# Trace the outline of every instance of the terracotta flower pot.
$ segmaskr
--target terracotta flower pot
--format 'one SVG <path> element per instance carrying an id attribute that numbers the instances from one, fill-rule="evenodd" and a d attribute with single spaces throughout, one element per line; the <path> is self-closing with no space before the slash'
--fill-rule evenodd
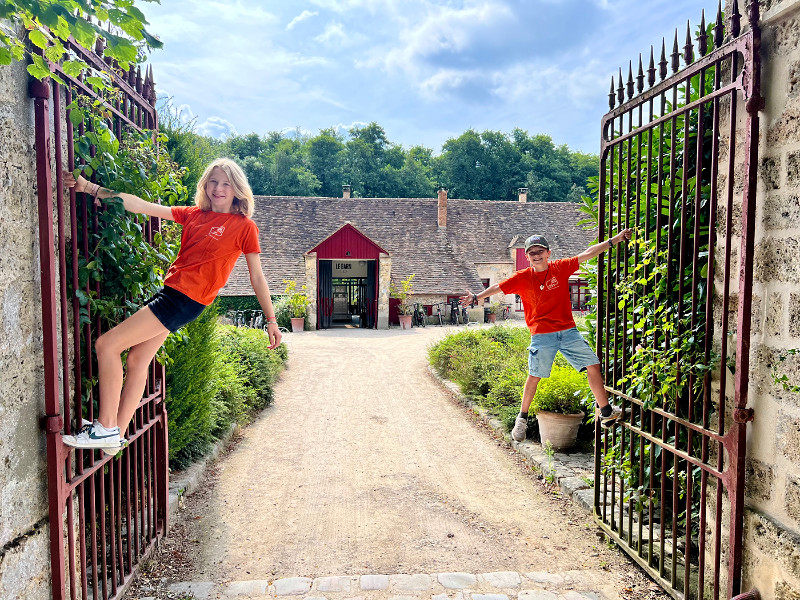
<path id="1" fill-rule="evenodd" d="M 577 436 L 578 430 L 585 416 L 584 412 L 568 415 L 543 411 L 538 411 L 536 417 L 538 422 L 541 439 L 543 446 L 548 440 L 553 448 L 570 448 L 575 445 Z"/>
<path id="2" fill-rule="evenodd" d="M 300 332 L 304 331 L 305 318 L 303 317 L 296 318 L 292 317 L 291 320 L 292 332 Z"/>
<path id="3" fill-rule="evenodd" d="M 412 315 L 400 315 L 398 316 L 401 328 L 402 329 L 411 329 L 412 325 Z"/>
<path id="4" fill-rule="evenodd" d="M 487 315 L 487 319 L 488 323 L 495 323 L 496 321 L 497 316 L 496 313 L 488 313 Z"/>

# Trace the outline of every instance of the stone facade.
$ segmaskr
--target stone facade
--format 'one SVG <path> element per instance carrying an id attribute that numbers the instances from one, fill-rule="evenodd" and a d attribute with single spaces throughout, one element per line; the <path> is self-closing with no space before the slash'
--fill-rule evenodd
<path id="1" fill-rule="evenodd" d="M 772 365 L 794 385 L 800 384 L 800 355 L 789 356 L 782 361 L 786 350 L 800 347 L 800 184 L 800 36 L 800 0 L 762 1 L 762 92 L 767 105 L 761 114 L 760 161 L 755 245 L 749 406 L 755 409 L 755 420 L 748 427 L 746 503 L 743 590 L 758 588 L 763 599 L 800 598 L 800 462 L 800 395 L 787 391 L 773 380 Z"/>
<path id="2" fill-rule="evenodd" d="M 39 417 L 44 414 L 44 405 L 40 286 L 33 105 L 27 93 L 28 77 L 24 64 L 15 63 L 8 66 L 0 66 L 0 244 L 5 249 L 0 259 L 0 387 L 3 393 L 0 402 L 0 522 L 0 597 L 44 600 L 50 596 L 49 536 L 45 438 L 39 426 Z"/>

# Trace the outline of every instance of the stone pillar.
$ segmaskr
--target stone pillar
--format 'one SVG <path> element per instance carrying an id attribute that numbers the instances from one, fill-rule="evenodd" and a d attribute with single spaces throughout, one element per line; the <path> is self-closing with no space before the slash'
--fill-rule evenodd
<path id="1" fill-rule="evenodd" d="M 312 300 L 309 310 L 309 322 L 316 328 L 317 319 L 317 252 L 309 253 L 304 256 L 305 264 L 305 282 L 307 290 L 307 294 Z"/>
<path id="2" fill-rule="evenodd" d="M 385 254 L 381 254 L 379 258 L 378 295 L 377 329 L 389 329 L 389 293 L 391 274 L 391 257 Z"/>

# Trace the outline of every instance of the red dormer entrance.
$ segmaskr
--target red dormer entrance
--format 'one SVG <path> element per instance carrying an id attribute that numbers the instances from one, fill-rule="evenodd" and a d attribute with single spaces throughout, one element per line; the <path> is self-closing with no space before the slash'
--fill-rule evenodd
<path id="1" fill-rule="evenodd" d="M 366 328 L 377 328 L 379 257 L 388 253 L 348 222 L 310 250 L 308 254 L 317 253 L 317 329 L 325 329 L 335 326 L 356 326 Z"/>

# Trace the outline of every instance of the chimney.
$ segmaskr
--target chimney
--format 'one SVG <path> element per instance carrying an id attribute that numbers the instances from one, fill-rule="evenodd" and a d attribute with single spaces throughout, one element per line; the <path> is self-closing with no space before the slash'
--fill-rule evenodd
<path id="1" fill-rule="evenodd" d="M 343 185 L 342 188 L 342 197 L 348 200 L 351 196 L 351 186 L 349 185 Z"/>
<path id="2" fill-rule="evenodd" d="M 447 189 L 441 188 L 438 192 L 438 228 L 446 228 L 447 222 Z"/>
<path id="3" fill-rule="evenodd" d="M 519 202 L 524 203 L 528 202 L 527 201 L 527 197 L 529 189 L 527 188 L 519 188 L 518 191 Z"/>

